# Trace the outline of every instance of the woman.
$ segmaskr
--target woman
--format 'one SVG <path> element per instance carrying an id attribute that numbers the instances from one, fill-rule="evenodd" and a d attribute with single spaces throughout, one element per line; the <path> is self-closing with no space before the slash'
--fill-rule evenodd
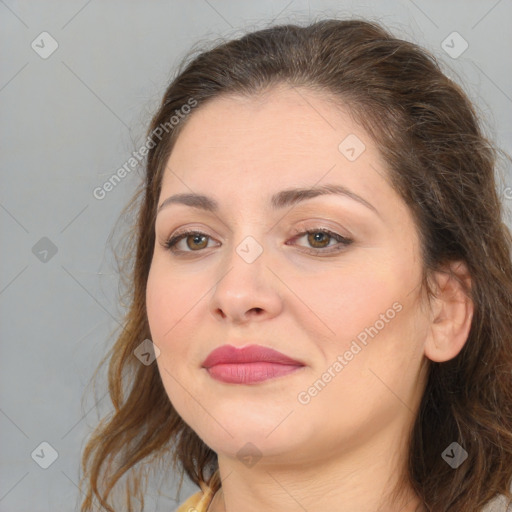
<path id="1" fill-rule="evenodd" d="M 116 411 L 98 427 L 84 451 L 83 466 L 87 489 L 81 512 L 90 511 L 96 498 L 103 510 L 115 511 L 108 498 L 127 476 L 124 510 L 133 510 L 133 498 L 144 499 L 139 485 L 144 463 L 170 461 L 202 489 L 182 504 L 178 511 L 410 511 L 463 512 L 480 510 L 500 494 L 509 500 L 512 475 L 512 294 L 511 235 L 504 222 L 494 174 L 498 151 L 482 134 L 475 111 L 461 89 L 442 73 L 434 58 L 414 44 L 397 39 L 377 24 L 359 20 L 325 20 L 306 27 L 286 25 L 255 32 L 201 53 L 183 68 L 168 88 L 149 129 L 146 177 L 130 207 L 137 212 L 131 303 L 124 328 L 109 356 L 110 393 Z"/>

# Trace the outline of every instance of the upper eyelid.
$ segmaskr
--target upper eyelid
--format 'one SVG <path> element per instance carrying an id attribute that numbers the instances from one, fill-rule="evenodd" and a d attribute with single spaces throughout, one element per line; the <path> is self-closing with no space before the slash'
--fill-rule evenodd
<path id="1" fill-rule="evenodd" d="M 343 238 L 350 238 L 350 236 L 346 236 L 339 233 L 334 229 L 325 227 L 312 227 L 310 228 L 293 228 L 292 230 L 294 236 L 307 234 L 313 232 L 324 232 L 339 236 Z M 190 228 L 191 229 L 184 228 L 183 231 L 179 229 L 167 238 L 166 240 L 168 240 L 183 236 L 195 234 L 205 235 L 212 239 L 215 239 L 215 237 L 200 229 Z"/>
<path id="2" fill-rule="evenodd" d="M 294 224 L 297 224 L 301 227 L 290 227 L 294 234 L 315 230 L 331 231 L 345 238 L 349 238 L 352 237 L 351 233 L 343 226 L 334 227 L 326 225 L 330 222 L 337 222 L 332 219 L 309 218 L 311 219 L 302 219 L 293 221 Z M 206 232 L 209 228 L 197 227 L 193 226 L 188 226 L 175 229 L 172 236 L 177 236 L 180 234 L 192 232 L 197 232 L 202 234 L 206 234 L 212 238 L 215 238 L 215 235 L 210 235 Z M 338 231 L 346 231 L 346 235 L 344 235 Z M 308 223 L 312 223 L 312 226 L 307 226 Z M 271 228 L 274 229 L 275 225 Z"/>

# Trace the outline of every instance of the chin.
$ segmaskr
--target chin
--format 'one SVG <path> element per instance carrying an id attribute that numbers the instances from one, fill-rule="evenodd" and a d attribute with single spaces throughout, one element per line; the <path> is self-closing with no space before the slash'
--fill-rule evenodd
<path id="1" fill-rule="evenodd" d="M 208 428 L 206 435 L 202 438 L 205 443 L 217 453 L 222 453 L 232 457 L 241 457 L 240 450 L 245 448 L 245 451 L 253 451 L 266 456 L 272 456 L 294 451 L 297 445 L 301 443 L 301 440 L 296 438 L 298 433 L 304 431 L 295 425 L 289 424 L 288 428 L 284 428 L 282 424 L 276 428 L 282 420 L 282 416 L 278 421 L 273 422 L 271 427 L 262 427 L 261 423 L 236 424 L 228 423 L 223 423 L 226 430 L 217 425 L 215 429 Z M 303 442 L 308 441 L 304 438 Z"/>

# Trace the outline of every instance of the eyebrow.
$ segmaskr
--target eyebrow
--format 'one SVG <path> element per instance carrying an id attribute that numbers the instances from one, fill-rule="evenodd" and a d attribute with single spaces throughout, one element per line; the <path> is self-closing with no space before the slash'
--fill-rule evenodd
<path id="1" fill-rule="evenodd" d="M 291 206 L 308 199 L 323 195 L 341 195 L 347 197 L 356 201 L 370 209 L 380 216 L 378 211 L 373 205 L 363 198 L 341 185 L 335 184 L 329 184 L 310 188 L 296 188 L 283 190 L 271 196 L 270 205 L 275 210 Z M 214 199 L 205 195 L 193 193 L 183 193 L 170 196 L 163 201 L 158 208 L 157 214 L 164 208 L 172 204 L 181 204 L 211 212 L 217 212 L 219 209 L 219 203 Z"/>

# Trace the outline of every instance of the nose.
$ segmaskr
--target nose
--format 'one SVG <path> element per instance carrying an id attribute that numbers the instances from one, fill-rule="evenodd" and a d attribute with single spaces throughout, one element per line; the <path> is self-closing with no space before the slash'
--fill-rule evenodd
<path id="1" fill-rule="evenodd" d="M 254 238 L 252 244 L 246 245 L 242 243 L 237 247 L 233 247 L 230 255 L 226 257 L 226 263 L 211 296 L 209 306 L 211 314 L 221 321 L 229 321 L 236 324 L 243 324 L 252 321 L 261 321 L 273 318 L 282 311 L 282 299 L 278 291 L 279 280 L 276 276 L 275 270 L 271 270 L 267 265 L 270 261 L 265 250 L 254 260 L 246 256 L 244 249 L 256 250 Z"/>

